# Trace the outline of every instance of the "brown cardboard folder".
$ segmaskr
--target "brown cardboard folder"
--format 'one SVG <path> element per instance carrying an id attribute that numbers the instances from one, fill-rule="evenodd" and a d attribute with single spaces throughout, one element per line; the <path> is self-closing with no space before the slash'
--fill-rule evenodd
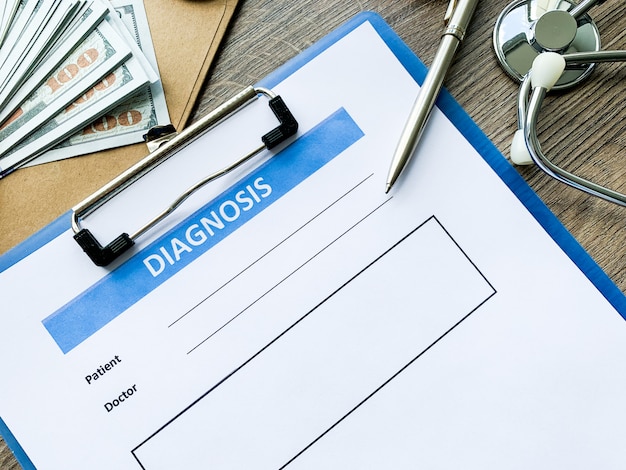
<path id="1" fill-rule="evenodd" d="M 146 145 L 142 143 L 19 170 L 0 180 L 0 254 L 8 250 L 67 211 L 148 153 Z M 182 130 L 190 116 L 220 42 L 234 13 L 238 0 L 144 0 L 171 121 L 177 130 Z"/>

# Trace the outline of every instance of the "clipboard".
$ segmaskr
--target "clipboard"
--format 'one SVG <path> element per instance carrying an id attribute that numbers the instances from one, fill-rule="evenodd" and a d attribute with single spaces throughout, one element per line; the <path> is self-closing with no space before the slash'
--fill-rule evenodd
<path id="1" fill-rule="evenodd" d="M 0 252 L 5 252 L 53 220 L 147 154 L 146 144 L 141 143 L 29 168 L 21 169 L 0 183 Z M 210 66 L 237 6 L 239 0 L 218 0 L 182 1 L 151 0 L 144 1 L 171 122 L 177 130 L 182 130 L 188 122 Z"/>
<path id="2" fill-rule="evenodd" d="M 206 307 L 205 315 L 220 313 L 230 302 L 246 304 L 250 289 L 262 292 L 254 302 L 185 354 L 201 354 L 196 365 L 208 378 L 181 387 L 175 377 L 160 385 L 185 392 L 185 405 L 167 403 L 136 422 L 132 459 L 143 468 L 210 467 L 213 453 L 238 468 L 394 468 L 412 468 L 425 457 L 424 466 L 501 468 L 513 459 L 524 468 L 550 457 L 554 469 L 602 456 L 620 469 L 624 461 L 622 443 L 616 436 L 626 417 L 620 386 L 626 383 L 622 360 L 626 355 L 626 298 L 589 257 L 447 92 L 441 94 L 424 150 L 389 197 L 383 196 L 388 154 L 396 140 L 385 121 L 402 122 L 411 100 L 378 98 L 373 108 L 360 88 L 348 103 L 355 65 L 394 81 L 391 89 L 415 90 L 426 74 L 424 66 L 377 14 L 359 15 L 256 85 L 279 91 L 303 126 L 297 140 L 211 192 L 214 198 L 196 202 L 194 206 L 110 269 L 99 271 L 84 254 L 69 250 L 69 216 L 62 218 L 0 260 L 0 274 L 35 260 L 41 249 L 63 248 L 68 277 L 77 268 L 78 296 L 34 326 L 55 339 L 54 357 L 77 360 L 98 342 L 117 337 L 116 348 L 139 341 L 135 323 L 142 312 L 150 322 L 146 334 L 155 333 L 159 308 L 142 310 L 139 301 L 172 307 L 182 298 L 189 305 L 196 300 L 179 293 L 195 279 L 219 286 L 208 296 L 203 290 L 200 304 L 226 288 L 211 276 L 245 278 L 251 268 L 256 275 L 236 286 L 217 308 Z M 103 304 L 107 315 L 76 330 L 70 329 L 75 311 Z M 417 316 L 436 320 L 450 313 L 459 297 L 465 300 L 424 345 L 420 345 L 432 324 L 411 324 Z M 302 92 L 323 79 L 333 92 L 326 102 Z M 268 289 L 269 271 L 282 262 L 287 275 Z M 229 329 L 257 305 L 253 322 L 240 332 Z M 226 222 L 220 240 L 209 241 L 209 229 L 217 229 L 219 213 Z M 172 344 L 154 340 L 165 366 Z M 253 108 L 236 126 L 266 119 Z M 123 390 L 137 401 L 147 383 Z M 295 277 L 289 273 L 296 256 L 305 256 Z M 268 233 L 282 234 L 285 227 L 291 228 L 276 246 Z M 129 289 L 117 298 L 111 295 L 117 282 Z M 191 327 L 176 338 L 184 342 L 197 330 Z M 334 80 L 338 66 L 352 80 Z M 399 362 L 385 368 L 391 348 Z M 523 250 L 509 247 L 512 240 L 529 244 Z M 134 409 L 120 400 L 110 409 Z M 311 237 L 297 241 L 313 225 Z M 384 58 L 386 67 L 367 60 Z M 408 351 L 397 346 L 421 343 Z M 229 335 L 210 344 L 215 334 Z M 172 325 L 188 320 L 185 312 Z M 24 462 L 26 454 L 12 441 Z M 483 176 L 477 184 L 466 177 Z M 585 446 L 570 445 L 585 438 Z M 284 282 L 290 290 L 278 293 Z M 168 372 L 184 374 L 184 367 Z M 157 299 L 149 296 L 164 288 Z M 430 295 L 432 303 L 419 303 Z"/>

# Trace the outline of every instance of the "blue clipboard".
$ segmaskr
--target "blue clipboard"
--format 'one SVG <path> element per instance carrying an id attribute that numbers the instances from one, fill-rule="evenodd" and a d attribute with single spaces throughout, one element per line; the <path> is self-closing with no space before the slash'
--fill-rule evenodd
<path id="1" fill-rule="evenodd" d="M 626 319 L 626 298 L 623 294 L 545 205 L 510 164 L 446 90 L 443 90 L 436 105 L 454 124 L 494 171 L 505 183 L 546 231 L 617 311 Z M 423 64 L 378 14 L 365 12 L 358 15 L 259 82 L 258 86 L 272 88 L 294 73 L 349 33 L 368 21 L 418 84 L 423 82 L 427 69 Z M 62 234 L 70 229 L 70 217 L 67 213 L 0 258 L 0 273 L 5 271 Z M 0 432 L 22 466 L 28 469 L 35 468 L 27 455 L 4 422 L 0 418 Z"/>

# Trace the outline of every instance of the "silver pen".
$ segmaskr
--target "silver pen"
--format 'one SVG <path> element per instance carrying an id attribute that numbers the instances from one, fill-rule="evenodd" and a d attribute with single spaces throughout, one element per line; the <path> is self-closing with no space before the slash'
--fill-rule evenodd
<path id="1" fill-rule="evenodd" d="M 430 115 L 458 47 L 465 35 L 467 27 L 479 0 L 450 0 L 444 19 L 447 26 L 443 33 L 438 49 L 415 102 L 397 146 L 390 168 L 386 184 L 386 192 L 389 192 L 414 152 Z"/>

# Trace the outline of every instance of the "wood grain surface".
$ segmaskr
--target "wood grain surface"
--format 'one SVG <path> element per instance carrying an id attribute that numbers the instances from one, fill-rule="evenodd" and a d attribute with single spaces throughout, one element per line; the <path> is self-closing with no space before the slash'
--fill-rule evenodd
<path id="1" fill-rule="evenodd" d="M 203 90 L 194 117 L 199 117 L 244 87 L 257 81 L 360 11 L 369 10 L 379 13 L 427 65 L 431 63 L 443 27 L 442 18 L 447 5 L 446 0 L 298 0 L 243 0 Z M 626 166 L 622 161 L 626 156 L 624 128 L 624 81 L 626 69 L 619 64 L 605 64 L 598 67 L 591 79 L 574 91 L 549 97 L 540 118 L 540 138 L 545 152 L 556 157 L 571 170 L 622 192 L 626 191 Z M 492 48 L 494 22 L 509 0 L 490 0 L 480 2 L 471 26 L 445 86 L 501 151 L 506 155 L 516 126 L 516 104 L 518 85 L 505 75 L 499 67 Z M 622 291 L 626 293 L 626 209 L 589 196 L 555 181 L 534 167 L 522 167 L 518 171 Z M 604 49 L 626 49 L 626 10 L 615 0 L 610 0 L 590 11 L 600 29 Z M 0 441 L 0 470 L 17 469 L 18 465 L 4 443 Z M 511 246 L 511 250 L 526 250 L 525 246 Z M 372 92 L 385 93 L 383 88 Z"/>

